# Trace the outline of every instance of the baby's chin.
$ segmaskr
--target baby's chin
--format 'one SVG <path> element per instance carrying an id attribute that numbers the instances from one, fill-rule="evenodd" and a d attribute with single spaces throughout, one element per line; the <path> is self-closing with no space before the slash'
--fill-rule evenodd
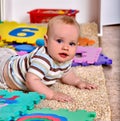
<path id="1" fill-rule="evenodd" d="M 58 63 L 64 63 L 71 60 L 72 59 L 69 59 L 65 60 L 57 60 Z"/>
<path id="2" fill-rule="evenodd" d="M 72 60 L 72 58 L 66 58 L 68 57 L 64 58 L 61 58 L 57 57 L 59 58 L 54 58 L 55 62 L 60 63 L 64 63 L 68 61 Z"/>

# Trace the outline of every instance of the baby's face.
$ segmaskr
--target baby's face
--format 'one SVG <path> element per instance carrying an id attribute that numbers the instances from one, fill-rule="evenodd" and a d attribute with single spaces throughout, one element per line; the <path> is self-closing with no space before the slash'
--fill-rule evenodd
<path id="1" fill-rule="evenodd" d="M 48 51 L 49 55 L 56 61 L 60 63 L 62 63 L 70 60 L 75 56 L 78 40 L 79 36 L 79 32 L 75 25 L 71 25 L 63 23 L 59 23 L 57 24 L 53 24 L 52 28 L 50 29 L 50 33 L 47 37 L 46 35 L 45 41 L 46 39 L 46 44 Z"/>

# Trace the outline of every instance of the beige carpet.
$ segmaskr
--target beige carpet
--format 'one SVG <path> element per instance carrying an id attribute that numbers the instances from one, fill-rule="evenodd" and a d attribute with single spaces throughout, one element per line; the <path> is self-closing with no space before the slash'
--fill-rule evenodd
<path id="1" fill-rule="evenodd" d="M 58 109 L 63 108 L 68 109 L 74 111 L 78 109 L 84 109 L 88 111 L 95 111 L 97 115 L 96 120 L 97 121 L 111 121 L 111 112 L 108 97 L 106 86 L 106 80 L 104 75 L 102 66 L 89 66 L 85 67 L 77 66 L 79 67 L 74 67 L 74 70 L 77 75 L 81 78 L 87 79 L 90 83 L 93 83 L 99 86 L 97 90 L 81 90 L 74 87 L 59 83 L 59 82 L 55 84 L 55 85 L 50 88 L 63 92 L 72 96 L 75 100 L 73 103 L 64 103 L 51 100 L 53 101 L 43 100 L 40 104 L 36 105 L 36 108 L 42 108 L 49 107 L 53 109 Z M 97 25 L 94 23 L 89 23 L 87 24 L 82 24 L 81 27 L 81 36 L 84 37 L 88 37 L 88 38 L 96 40 L 95 46 L 98 46 L 99 44 L 98 38 L 97 35 Z"/>

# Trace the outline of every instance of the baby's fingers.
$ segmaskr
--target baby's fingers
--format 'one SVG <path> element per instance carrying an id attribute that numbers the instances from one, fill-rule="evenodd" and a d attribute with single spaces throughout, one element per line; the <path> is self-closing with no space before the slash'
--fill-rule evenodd
<path id="1" fill-rule="evenodd" d="M 62 97 L 58 99 L 58 101 L 63 102 L 72 102 L 73 100 L 73 99 L 68 97 L 66 98 Z"/>
<path id="2" fill-rule="evenodd" d="M 93 89 L 97 89 L 97 86 L 93 84 L 87 84 L 85 88 L 90 90 Z"/>
<path id="3" fill-rule="evenodd" d="M 62 97 L 64 102 L 73 102 L 73 98 L 69 97 L 71 96 L 66 95 L 65 97 Z"/>
<path id="4" fill-rule="evenodd" d="M 71 97 L 65 94 L 60 92 L 56 92 L 56 93 L 53 98 L 54 99 L 61 102 L 72 102 L 73 100 Z"/>

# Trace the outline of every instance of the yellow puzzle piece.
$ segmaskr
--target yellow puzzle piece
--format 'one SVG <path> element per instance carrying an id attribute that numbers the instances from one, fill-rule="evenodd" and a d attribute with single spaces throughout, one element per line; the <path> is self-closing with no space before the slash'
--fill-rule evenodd
<path id="1" fill-rule="evenodd" d="M 1 41 L 10 42 L 24 43 L 31 44 L 35 44 L 37 39 L 43 39 L 47 29 L 46 26 L 40 25 L 39 26 L 35 25 L 22 23 L 12 22 L 5 21 L 2 23 L 0 23 L 0 35 L 2 39 L 1 40 Z"/>

